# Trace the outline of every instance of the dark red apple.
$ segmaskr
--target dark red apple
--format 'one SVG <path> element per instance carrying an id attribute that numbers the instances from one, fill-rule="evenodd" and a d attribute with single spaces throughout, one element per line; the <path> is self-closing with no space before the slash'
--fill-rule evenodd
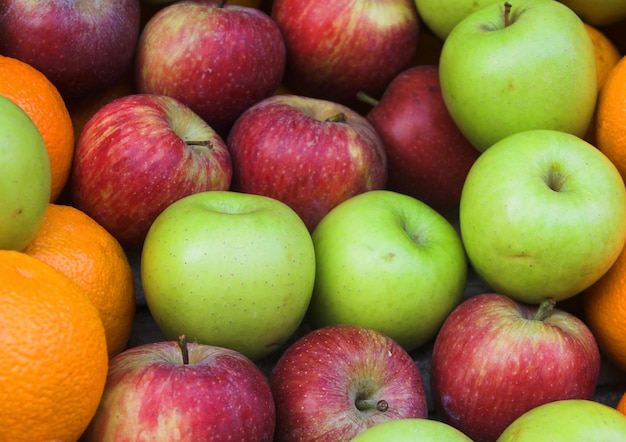
<path id="1" fill-rule="evenodd" d="M 228 190 L 232 174 L 231 158 L 225 143 L 219 135 L 188 107 L 171 97 L 146 94 L 136 94 L 118 98 L 99 109 L 84 126 L 76 146 L 70 179 L 70 187 L 73 204 L 96 220 L 127 248 L 140 248 L 150 226 L 157 215 L 171 203 L 190 194 L 208 190 Z"/>
<path id="2" fill-rule="evenodd" d="M 392 80 L 380 100 L 369 100 L 374 106 L 367 114 L 367 118 L 375 128 L 386 146 L 388 161 L 388 175 L 387 188 L 417 198 L 439 211 L 444 213 L 458 206 L 463 185 L 470 168 L 478 157 L 479 153 L 464 136 L 453 121 L 444 103 L 440 88 L 438 67 L 434 65 L 420 65 L 405 70 Z"/>
<path id="3" fill-rule="evenodd" d="M 372 125 L 362 116 L 348 107 L 329 101 L 294 95 L 285 94 L 270 97 L 256 104 L 244 112 L 235 123 L 227 139 L 233 163 L 233 177 L 232 188 L 237 191 L 268 196 L 284 202 L 297 212 L 311 231 L 330 210 L 341 202 L 359 193 L 384 187 L 387 175 L 387 163 L 383 144 Z"/>
<path id="4" fill-rule="evenodd" d="M 431 375 L 432 395 L 438 417 L 461 431 L 477 442 L 492 442 L 518 417 L 536 406 L 561 399 L 592 399 L 600 371 L 600 354 L 594 336 L 581 320 L 567 312 L 554 308 L 549 299 L 540 306 L 520 304 L 505 296 L 489 293 L 474 296 L 463 302 L 449 315 L 436 338 L 432 355 Z"/>
<path id="5" fill-rule="evenodd" d="M 140 28 L 140 0 L 73 0 L 3 0 L 0 4 L 0 28 L 2 32 L 0 39 L 0 54 L 20 59 L 40 70 L 59 90 L 66 100 L 81 97 L 100 91 L 113 84 L 122 77 L 132 63 Z"/>
<path id="6" fill-rule="evenodd" d="M 225 137 L 232 124 L 241 113 L 253 104 L 274 93 L 283 77 L 285 62 L 285 48 L 282 36 L 275 22 L 265 13 L 256 8 L 218 3 L 206 0 L 192 0 L 177 2 L 167 5 L 154 14 L 143 29 L 139 39 L 136 62 L 137 85 L 139 92 L 168 95 L 176 98 L 190 107 L 221 135 Z"/>
<path id="7" fill-rule="evenodd" d="M 331 325 L 309 332 L 290 345 L 277 362 L 270 375 L 269 379 L 276 406 L 276 441 L 348 441 L 368 428 L 386 421 L 407 418 L 426 418 L 428 413 L 426 398 L 419 369 L 409 354 L 395 341 L 381 332 L 355 325 Z"/>

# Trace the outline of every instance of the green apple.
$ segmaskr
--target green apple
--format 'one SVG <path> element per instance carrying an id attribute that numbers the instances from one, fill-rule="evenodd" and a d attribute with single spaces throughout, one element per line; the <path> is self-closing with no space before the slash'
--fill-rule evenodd
<path id="1" fill-rule="evenodd" d="M 46 147 L 39 130 L 27 114 L 19 106 L 9 99 L 0 95 L 0 207 L 0 249 L 23 250 L 35 235 L 42 223 L 49 203 L 51 182 L 50 164 Z"/>
<path id="2" fill-rule="evenodd" d="M 592 284 L 606 272 L 617 258 L 626 240 L 626 192 L 622 178 L 613 164 L 595 147 L 571 134 L 547 130 L 531 130 L 512 135 L 498 142 L 480 156 L 470 170 L 462 191 L 459 216 L 461 235 L 470 261 L 477 273 L 493 290 L 522 302 L 537 304 L 548 298 L 559 301 L 575 295 Z"/>
<path id="3" fill-rule="evenodd" d="M 141 278 L 147 304 L 159 328 L 169 340 L 184 334 L 191 341 L 234 349 L 254 360 L 258 360 L 277 350 L 298 328 L 309 305 L 315 277 L 315 256 L 310 233 L 299 216 L 285 204 L 269 197 L 226 191 L 208 191 L 190 195 L 174 202 L 159 215 L 149 229 L 142 251 L 141 262 Z"/>
<path id="4" fill-rule="evenodd" d="M 312 234 L 317 263 L 315 285 L 307 318 L 309 323 L 315 328 L 333 324 L 348 323 L 368 327 L 385 333 L 410 351 L 432 339 L 447 316 L 461 300 L 467 278 L 467 259 L 458 233 L 446 219 L 429 206 L 414 198 L 400 193 L 384 190 L 374 190 L 352 197 L 332 209 L 321 221 Z"/>
<path id="5" fill-rule="evenodd" d="M 381 441 L 392 442 L 472 442 L 470 438 L 455 428 L 445 423 L 430 419 L 407 418 L 388 421 L 370 427 L 352 439 L 352 442 L 377 442 Z"/>
<path id="6" fill-rule="evenodd" d="M 613 442 L 626 440 L 626 417 L 614 408 L 595 401 L 576 399 L 566 399 L 541 405 L 528 411 L 510 424 L 498 438 L 496 442 L 526 442 L 549 441 L 578 442 Z"/>
<path id="7" fill-rule="evenodd" d="M 414 0 L 419 15 L 428 28 L 440 39 L 445 40 L 455 25 L 468 15 L 484 7 L 495 3 L 502 4 L 504 0 Z"/>
<path id="8" fill-rule="evenodd" d="M 594 112 L 597 95 L 597 74 L 593 43 L 582 21 L 571 9 L 561 3 L 551 0 L 513 0 L 490 5 L 472 13 L 458 23 L 444 42 L 440 60 L 440 79 L 443 98 L 451 116 L 461 131 L 479 151 L 483 151 L 499 140 L 514 133 L 534 129 L 551 129 L 570 133 L 582 137 L 586 132 Z"/>
<path id="9" fill-rule="evenodd" d="M 571 8 L 575 12 L 586 22 L 594 26 L 604 26 L 616 23 L 626 18 L 626 2 L 622 0 L 559 0 L 564 4 Z"/>

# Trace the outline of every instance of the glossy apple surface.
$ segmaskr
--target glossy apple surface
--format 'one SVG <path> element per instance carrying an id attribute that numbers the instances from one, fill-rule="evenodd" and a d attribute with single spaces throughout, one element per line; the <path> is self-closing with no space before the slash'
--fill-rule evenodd
<path id="1" fill-rule="evenodd" d="M 573 11 L 558 1 L 548 0 L 518 0 L 510 3 L 501 2 L 487 6 L 469 15 L 456 25 L 445 41 L 442 50 L 439 67 L 442 95 L 452 117 L 461 131 L 476 148 L 482 152 L 504 137 L 524 130 L 549 129 L 567 132 L 582 137 L 586 132 L 594 112 L 597 95 L 597 74 L 593 44 L 582 22 Z M 511 5 L 508 13 L 506 4 Z"/>
<path id="2" fill-rule="evenodd" d="M 410 418 L 425 418 L 428 412 L 425 393 L 420 372 L 410 355 L 388 336 L 367 328 L 351 325 L 334 325 L 309 332 L 290 345 L 277 362 L 270 375 L 269 379 L 276 406 L 276 441 L 350 440 L 371 426 L 395 419 Z"/>
<path id="3" fill-rule="evenodd" d="M 74 204 L 101 224 L 127 248 L 139 249 L 151 224 L 159 213 L 174 201 L 190 194 L 208 190 L 226 190 L 230 185 L 232 170 L 231 160 L 225 143 L 219 135 L 188 107 L 171 97 L 137 93 L 119 98 L 100 108 L 85 125 L 76 146 L 71 178 L 71 191 Z"/>
<path id="4" fill-rule="evenodd" d="M 356 92 L 363 91 L 373 96 L 379 96 L 392 78 L 411 64 L 417 51 L 419 28 L 419 20 L 412 0 L 347 0 L 320 3 L 316 0 L 273 0 L 271 15 L 278 25 L 284 37 L 287 51 L 287 61 L 285 73 L 285 80 L 291 89 L 298 94 L 329 100 L 352 106 L 357 103 Z"/>
<path id="5" fill-rule="evenodd" d="M 570 399 L 558 401 L 542 405 L 530 410 L 510 424 L 500 436 L 496 442 L 533 442 L 541 440 L 559 440 L 571 442 L 584 442 L 588 441 L 601 442 L 610 442 L 626 440 L 626 416 L 613 408 L 595 401 Z"/>
<path id="6" fill-rule="evenodd" d="M 548 300 L 540 306 L 518 303 L 505 296 L 491 293 L 473 296 L 462 303 L 449 315 L 436 338 L 432 354 L 431 377 L 432 395 L 436 411 L 441 420 L 455 427 L 477 442 L 494 441 L 509 424 L 528 410 L 545 403 L 563 399 L 592 399 L 600 371 L 600 354 L 593 334 L 579 318 L 555 308 Z"/>
<path id="7" fill-rule="evenodd" d="M 351 198 L 340 204 L 324 217 L 312 234 L 317 264 L 315 284 L 307 319 L 312 326 L 317 327 L 331 324 L 352 323 L 382 331 L 410 351 L 433 339 L 444 320 L 461 300 L 467 278 L 467 261 L 459 235 L 450 223 L 437 212 L 417 199 L 395 192 L 381 190 L 367 192 Z"/>
<path id="8" fill-rule="evenodd" d="M 159 11 L 148 21 L 141 34 L 138 44 L 136 60 L 137 87 L 140 92 L 162 94 L 177 98 L 196 112 L 224 138 L 237 117 L 247 108 L 264 98 L 273 94 L 283 77 L 286 53 L 283 38 L 276 24 L 267 14 L 256 8 L 227 4 L 222 6 L 216 2 L 204 0 L 174 2 Z"/>
<path id="9" fill-rule="evenodd" d="M 459 218 L 461 234 L 470 262 L 481 278 L 495 291 L 529 303 L 539 303 L 548 298 L 559 301 L 576 295 L 600 278 L 616 260 L 626 240 L 626 192 L 623 181 L 614 165 L 596 148 L 573 135 L 554 131 L 537 130 L 523 132 L 503 139 L 480 156 L 468 174 L 461 198 Z"/>
<path id="10" fill-rule="evenodd" d="M 234 125 L 226 141 L 233 161 L 232 188 L 237 191 L 268 196 L 284 202 L 296 211 L 311 231 L 332 208 L 350 197 L 366 191 L 384 188 L 387 178 L 387 160 L 383 143 L 373 126 L 362 116 L 352 109 L 334 102 L 296 95 L 285 94 L 270 97 L 256 104 L 244 112 Z"/>
<path id="11" fill-rule="evenodd" d="M 20 251 L 32 240 L 43 221 L 49 200 L 51 184 L 50 164 L 46 147 L 39 130 L 23 109 L 7 98 L 0 95 L 0 194 L 2 201 L 2 210 L 0 210 L 0 249 L 12 249 Z"/>
<path id="12" fill-rule="evenodd" d="M 428 28 L 440 39 L 445 40 L 455 25 L 468 15 L 488 5 L 497 3 L 502 4 L 503 0 L 414 0 L 417 9 L 420 17 Z"/>
<path id="13" fill-rule="evenodd" d="M 369 428 L 355 437 L 351 442 L 379 442 L 382 440 L 388 442 L 472 442 L 471 439 L 458 430 L 449 425 L 437 420 L 420 418 L 405 418 L 381 423 Z"/>
<path id="14" fill-rule="evenodd" d="M 2 31 L 0 42 L 0 53 L 23 60 L 45 74 L 66 99 L 83 97 L 101 90 L 115 83 L 127 70 L 132 63 L 140 27 L 140 0 L 77 0 L 73 1 L 59 0 L 40 1 L 36 0 L 3 0 L 0 10 L 0 27 Z"/>
<path id="15" fill-rule="evenodd" d="M 176 341 L 163 341 L 138 346 L 127 350 L 110 359 L 108 376 L 101 402 L 91 423 L 81 440 L 99 442 L 129 440 L 195 441 L 204 440 L 239 440 L 272 441 L 275 425 L 274 401 L 266 378 L 256 365 L 238 352 L 228 349 L 194 343 L 185 344 L 186 360 L 183 360 L 182 347 Z"/>
<path id="16" fill-rule="evenodd" d="M 150 228 L 142 251 L 141 276 L 147 304 L 158 326 L 170 340 L 183 333 L 192 341 L 232 348 L 257 361 L 277 350 L 294 332 L 300 324 L 309 305 L 315 274 L 315 257 L 311 237 L 306 227 L 294 211 L 281 202 L 267 197 L 227 191 L 211 191 L 191 195 L 173 203 L 160 214 Z"/>

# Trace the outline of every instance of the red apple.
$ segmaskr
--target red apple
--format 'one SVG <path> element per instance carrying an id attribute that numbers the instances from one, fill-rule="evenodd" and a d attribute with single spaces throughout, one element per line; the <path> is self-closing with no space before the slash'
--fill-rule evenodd
<path id="1" fill-rule="evenodd" d="M 392 420 L 406 418 L 426 418 L 428 413 L 426 398 L 420 372 L 410 355 L 395 341 L 383 333 L 355 325 L 333 325 L 317 329 L 306 334 L 290 345 L 277 362 L 270 374 L 269 380 L 276 406 L 276 441 L 312 441 L 325 440 L 332 441 L 349 440 L 373 425 Z"/>
<path id="2" fill-rule="evenodd" d="M 150 440 L 171 441 L 228 440 L 243 441 L 272 441 L 275 428 L 275 413 L 273 397 L 266 377 L 254 363 L 236 351 L 219 347 L 185 342 L 181 336 L 181 342 L 165 341 L 146 344 L 126 350 L 111 359 L 106 383 L 102 399 L 93 419 L 81 440 L 107 442 Z"/>
<path id="3" fill-rule="evenodd" d="M 140 27 L 140 0 L 118 0 L 114 1 L 94 0 L 49 0 L 44 2 L 37 0 L 4 0 L 0 6 L 0 27 L 2 34 L 0 41 L 0 53 L 25 61 L 45 74 L 66 99 L 82 97 L 110 86 L 122 77 L 132 63 Z"/>
<path id="4" fill-rule="evenodd" d="M 563 399 L 592 399 L 600 369 L 600 355 L 595 339 L 588 328 L 581 320 L 567 312 L 554 308 L 549 299 L 540 306 L 520 304 L 502 295 L 490 293 L 472 297 L 460 304 L 445 321 L 434 343 L 431 371 L 432 396 L 438 416 L 445 422 L 455 427 L 477 442 L 495 440 L 508 425 L 528 410 L 545 403 Z"/>
<path id="5" fill-rule="evenodd" d="M 137 88 L 141 92 L 168 95 L 178 99 L 190 107 L 221 135 L 225 136 L 236 118 L 251 105 L 274 93 L 283 77 L 285 61 L 285 47 L 281 33 L 274 21 L 265 13 L 256 8 L 218 3 L 206 0 L 179 1 L 166 6 L 157 12 L 148 22 L 141 33 L 138 45 L 136 63 Z"/>
<path id="6" fill-rule="evenodd" d="M 232 172 L 230 156 L 222 138 L 188 107 L 171 97 L 145 94 L 136 94 L 118 98 L 99 109 L 85 125 L 76 145 L 70 181 L 71 196 L 75 206 L 89 215 L 102 225 L 126 247 L 139 249 L 155 217 L 171 203 L 190 194 L 208 190 L 228 190 Z"/>
<path id="7" fill-rule="evenodd" d="M 419 21 L 413 0 L 350 0 L 321 2 L 317 0 L 273 0 L 271 14 L 283 33 L 287 50 L 286 82 L 298 94 L 335 101 L 351 106 L 358 104 L 356 97 L 357 91 L 364 91 L 373 96 L 379 96 L 390 81 L 400 72 L 410 66 L 416 56 L 419 30 Z"/>
<path id="8" fill-rule="evenodd" d="M 286 94 L 269 97 L 244 112 L 236 122 L 226 140 L 233 160 L 233 189 L 244 192 L 268 196 L 284 202 L 299 214 L 311 232 L 324 215 L 339 203 L 359 193 L 384 187 L 387 175 L 386 157 L 383 144 L 372 125 L 362 116 L 348 107 L 329 101 L 294 95 Z"/>
<path id="9" fill-rule="evenodd" d="M 407 69 L 394 78 L 379 101 L 373 101 L 374 107 L 368 112 L 367 117 L 379 134 L 385 145 L 388 159 L 388 177 L 387 188 L 417 198 L 439 211 L 444 212 L 456 207 L 460 201 L 461 191 L 470 168 L 480 154 L 464 136 L 453 121 L 444 103 L 440 88 L 438 67 L 434 65 L 421 65 Z"/>

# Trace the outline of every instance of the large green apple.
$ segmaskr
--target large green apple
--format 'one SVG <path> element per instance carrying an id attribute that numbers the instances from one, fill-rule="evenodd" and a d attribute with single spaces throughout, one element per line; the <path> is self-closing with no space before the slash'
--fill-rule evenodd
<path id="1" fill-rule="evenodd" d="M 278 349 L 299 326 L 309 305 L 315 274 L 315 256 L 310 233 L 299 216 L 285 204 L 269 197 L 226 191 L 208 191 L 190 195 L 171 204 L 156 219 L 149 230 L 142 250 L 141 277 L 147 304 L 157 324 L 166 337 L 173 340 L 184 334 L 191 341 L 235 349 L 255 361 Z"/>
<path id="2" fill-rule="evenodd" d="M 315 285 L 307 318 L 313 327 L 344 323 L 356 324 L 381 331 L 394 339 L 410 352 L 433 338 L 447 316 L 461 300 L 467 277 L 467 261 L 459 235 L 452 225 L 436 211 L 420 201 L 407 195 L 385 190 L 374 190 L 352 197 L 334 208 L 322 220 L 312 234 L 317 262 Z"/>
<path id="3" fill-rule="evenodd" d="M 381 441 L 392 442 L 472 442 L 470 438 L 455 428 L 445 423 L 430 419 L 407 418 L 405 419 L 398 419 L 385 422 L 370 427 L 353 438 L 351 442 L 377 442 Z"/>
<path id="4" fill-rule="evenodd" d="M 28 115 L 14 102 L 0 94 L 0 249 L 22 250 L 34 237 L 42 222 L 49 202 L 51 182 L 50 164 L 46 147 L 39 131 Z"/>
<path id="5" fill-rule="evenodd" d="M 571 9 L 561 3 L 551 0 L 513 0 L 490 5 L 472 13 L 456 25 L 444 43 L 440 60 L 440 78 L 442 94 L 451 116 L 461 131 L 476 148 L 483 151 L 505 136 L 525 130 L 548 129 L 563 131 L 582 137 L 586 132 L 594 112 L 597 95 L 597 74 L 593 43 L 582 21 Z"/>
<path id="6" fill-rule="evenodd" d="M 609 406 L 591 400 L 567 399 L 544 404 L 530 410 L 511 423 L 499 437 L 496 442 L 529 442 L 546 441 L 581 442 L 613 442 L 626 440 L 626 416 Z"/>
<path id="7" fill-rule="evenodd" d="M 572 134 L 549 130 L 531 130 L 509 136 L 494 145 L 481 155 L 470 170 L 462 191 L 459 214 L 461 234 L 470 261 L 476 271 L 493 290 L 522 302 L 537 304 L 548 298 L 558 301 L 575 295 L 592 284 L 606 272 L 617 258 L 626 240 L 626 192 L 623 181 L 615 167 L 598 149 Z"/>
<path id="8" fill-rule="evenodd" d="M 455 25 L 468 15 L 488 5 L 496 3 L 502 4 L 504 0 L 414 0 L 419 15 L 423 21 L 434 34 L 441 39 L 445 40 Z"/>
<path id="9" fill-rule="evenodd" d="M 564 4 L 571 8 L 575 12 L 586 22 L 594 26 L 603 26 L 616 23 L 626 18 L 626 2 L 622 0 L 559 0 Z"/>

